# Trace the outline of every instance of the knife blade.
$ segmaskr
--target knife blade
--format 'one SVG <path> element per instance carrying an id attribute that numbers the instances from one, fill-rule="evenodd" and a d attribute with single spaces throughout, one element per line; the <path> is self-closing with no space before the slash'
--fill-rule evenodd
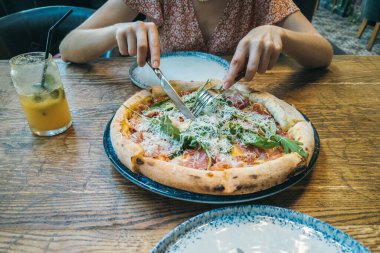
<path id="1" fill-rule="evenodd" d="M 151 65 L 149 60 L 148 59 L 147 63 L 151 68 L 160 80 L 160 84 L 163 89 L 165 92 L 171 99 L 182 114 L 187 118 L 193 120 L 195 119 L 195 117 L 186 105 L 184 104 L 182 100 L 178 94 L 169 82 L 165 77 L 162 72 L 159 68 L 155 68 Z"/>

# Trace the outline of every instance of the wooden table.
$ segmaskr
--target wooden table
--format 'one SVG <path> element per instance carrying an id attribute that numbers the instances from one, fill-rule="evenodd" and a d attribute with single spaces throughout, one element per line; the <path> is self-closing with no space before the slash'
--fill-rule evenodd
<path id="1" fill-rule="evenodd" d="M 114 169 L 103 150 L 102 136 L 106 125 L 116 110 L 128 97 L 139 89 L 132 85 L 128 77 L 128 69 L 133 60 L 125 58 L 103 59 L 87 65 L 66 64 L 59 62 L 61 72 L 73 118 L 73 127 L 63 134 L 48 139 L 32 135 L 25 120 L 10 78 L 8 62 L 0 60 L 0 252 L 91 252 L 96 251 L 147 252 L 166 234 L 180 223 L 200 213 L 221 206 L 183 202 L 163 197 L 144 190 L 125 179 Z M 321 143 L 321 151 L 314 171 L 298 184 L 274 196 L 251 202 L 288 208 L 310 215 L 339 228 L 375 252 L 380 252 L 380 61 L 380 57 L 336 56 L 328 70 L 305 71 L 288 58 L 283 58 L 274 70 L 264 75 L 258 75 L 253 83 L 257 89 L 265 89 L 293 104 L 309 117 L 319 132 Z"/>

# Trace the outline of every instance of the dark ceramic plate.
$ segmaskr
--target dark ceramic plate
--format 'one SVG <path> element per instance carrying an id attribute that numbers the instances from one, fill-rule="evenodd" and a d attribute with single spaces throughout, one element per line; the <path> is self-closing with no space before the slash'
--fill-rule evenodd
<path id="1" fill-rule="evenodd" d="M 283 183 L 262 191 L 248 194 L 234 195 L 214 195 L 194 193 L 170 187 L 156 182 L 142 175 L 134 173 L 119 160 L 113 148 L 110 137 L 110 126 L 112 119 L 112 117 L 106 127 L 103 138 L 103 141 L 105 152 L 117 171 L 121 173 L 126 178 L 137 185 L 145 189 L 158 194 L 172 198 L 186 201 L 213 204 L 224 204 L 245 202 L 264 198 L 280 192 L 290 187 L 298 182 L 311 172 L 316 162 L 320 148 L 320 142 L 318 134 L 314 126 L 312 125 L 314 131 L 315 145 L 315 149 L 310 162 L 308 166 L 303 166 L 298 169 L 296 174 Z M 305 116 L 304 116 L 307 121 L 310 120 Z"/>

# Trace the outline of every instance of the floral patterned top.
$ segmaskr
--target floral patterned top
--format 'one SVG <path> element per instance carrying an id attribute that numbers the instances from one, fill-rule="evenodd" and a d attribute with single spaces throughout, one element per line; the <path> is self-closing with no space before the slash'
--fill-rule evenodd
<path id="1" fill-rule="evenodd" d="M 145 15 L 148 21 L 152 21 L 157 25 L 160 37 L 161 48 L 162 52 L 171 51 L 189 50 L 196 51 L 202 51 L 220 55 L 227 54 L 233 54 L 238 43 L 250 30 L 256 27 L 267 24 L 276 24 L 291 14 L 299 10 L 292 0 L 229 0 L 224 10 L 224 14 L 206 44 L 199 26 L 192 0 L 124 0 L 125 4 L 134 10 Z"/>

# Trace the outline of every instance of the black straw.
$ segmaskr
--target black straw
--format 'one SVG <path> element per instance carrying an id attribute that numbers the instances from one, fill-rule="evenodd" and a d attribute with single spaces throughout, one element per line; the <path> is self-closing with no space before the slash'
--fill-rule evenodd
<path id="1" fill-rule="evenodd" d="M 54 30 L 70 15 L 73 11 L 73 9 L 71 9 L 63 16 L 49 29 L 46 43 L 45 56 L 45 62 L 41 80 L 41 85 L 44 89 L 45 88 L 44 84 L 45 80 L 45 73 L 47 68 L 47 64 L 46 61 L 48 58 L 50 50 L 52 37 Z"/>
<path id="2" fill-rule="evenodd" d="M 49 29 L 46 44 L 45 55 L 45 59 L 47 59 L 50 51 L 52 35 L 55 29 L 73 12 L 73 10 L 71 9 L 61 18 Z"/>

